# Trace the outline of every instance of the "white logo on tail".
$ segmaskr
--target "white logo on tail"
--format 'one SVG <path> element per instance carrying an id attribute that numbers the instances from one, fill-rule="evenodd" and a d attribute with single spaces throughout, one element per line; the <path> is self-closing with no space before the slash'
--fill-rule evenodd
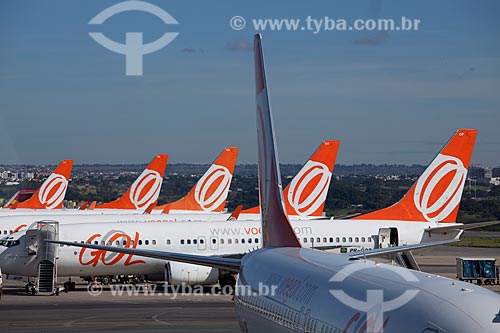
<path id="1" fill-rule="evenodd" d="M 467 170 L 464 166 L 461 160 L 455 157 L 439 154 L 420 177 L 417 182 L 414 194 L 414 203 L 416 207 L 427 221 L 440 221 L 447 217 L 457 206 L 460 202 L 464 185 L 465 183 Z M 439 197 L 433 204 L 428 201 L 437 189 L 436 188 L 443 178 L 451 174 L 454 173 L 453 177 Z"/>
<path id="2" fill-rule="evenodd" d="M 293 179 L 290 185 L 287 198 L 289 203 L 298 215 L 305 216 L 312 214 L 323 204 L 327 197 L 331 174 L 328 167 L 322 163 L 309 160 L 297 175 Z M 310 194 L 303 198 L 302 195 L 305 188 L 317 177 L 320 177 L 315 187 Z"/>
<path id="3" fill-rule="evenodd" d="M 129 196 L 129 198 L 132 203 L 138 209 L 145 208 L 153 203 L 157 200 L 161 187 L 162 181 L 162 177 L 158 172 L 153 170 L 145 169 L 136 181 L 132 184 Z"/>
<path id="4" fill-rule="evenodd" d="M 41 204 L 43 204 L 47 209 L 51 209 L 55 208 L 63 202 L 68 183 L 67 179 L 63 175 L 52 173 L 42 185 L 39 190 L 38 194 L 38 198 Z"/>
<path id="5" fill-rule="evenodd" d="M 227 168 L 219 165 L 213 164 L 197 183 L 195 188 L 194 197 L 196 201 L 204 211 L 212 211 L 221 205 L 227 197 L 232 176 Z M 219 181 L 219 184 L 214 192 L 209 192 L 210 188 Z"/>

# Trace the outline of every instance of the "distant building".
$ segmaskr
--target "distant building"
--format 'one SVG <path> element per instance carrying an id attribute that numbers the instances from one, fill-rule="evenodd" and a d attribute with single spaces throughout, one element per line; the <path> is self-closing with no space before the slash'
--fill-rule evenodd
<path id="1" fill-rule="evenodd" d="M 484 179 L 485 177 L 485 172 L 484 168 L 472 166 L 469 169 L 469 178 L 478 179 L 476 180 Z"/>
<path id="2" fill-rule="evenodd" d="M 495 167 L 497 168 L 493 168 L 492 171 L 492 178 L 500 178 L 500 167 Z"/>
<path id="3" fill-rule="evenodd" d="M 492 169 L 490 168 L 484 168 L 484 177 L 487 179 L 491 179 L 492 177 Z"/>

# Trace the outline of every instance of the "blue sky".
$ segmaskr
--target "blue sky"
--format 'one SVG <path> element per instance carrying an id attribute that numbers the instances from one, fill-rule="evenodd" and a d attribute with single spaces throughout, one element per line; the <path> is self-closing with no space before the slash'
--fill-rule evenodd
<path id="1" fill-rule="evenodd" d="M 376 17 L 398 19 L 402 16 L 421 20 L 419 31 L 390 32 L 375 43 L 358 43 L 374 36 L 375 32 L 361 31 L 285 31 L 263 32 L 267 70 L 281 162 L 302 164 L 323 139 L 341 139 L 338 163 L 378 163 L 427 164 L 458 127 L 479 128 L 473 162 L 485 166 L 500 166 L 500 22 L 497 18 L 500 8 L 499 1 L 317 1 L 313 2 L 267 1 L 149 1 L 171 14 L 180 24 L 168 26 L 151 14 L 134 11 L 117 14 L 98 27 L 87 25 L 96 14 L 119 1 L 23 1 L 5 0 L 0 5 L 0 163 L 57 163 L 60 159 L 71 158 L 77 163 L 146 163 L 157 153 L 169 153 L 171 162 L 209 163 L 223 147 L 231 145 L 240 147 L 239 163 L 256 163 L 256 139 L 253 61 L 252 52 L 245 49 L 255 32 L 250 23 L 253 18 L 344 18 L 350 20 Z M 168 31 L 179 32 L 178 37 L 163 49 L 144 57 L 144 76 L 125 76 L 125 56 L 107 50 L 93 40 L 87 33 L 100 31 L 111 39 L 123 44 L 126 32 L 143 32 L 145 42 L 152 42 Z M 247 27 L 240 31 L 232 30 L 228 22 L 235 14 L 247 18 Z"/>

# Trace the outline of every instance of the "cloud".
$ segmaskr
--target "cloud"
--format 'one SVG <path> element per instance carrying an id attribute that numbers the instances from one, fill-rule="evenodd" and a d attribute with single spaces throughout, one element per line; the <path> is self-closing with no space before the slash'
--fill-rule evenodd
<path id="1" fill-rule="evenodd" d="M 235 41 L 230 41 L 226 44 L 225 49 L 225 50 L 232 51 L 244 51 L 248 52 L 253 50 L 252 45 L 242 37 L 239 40 Z"/>
<path id="2" fill-rule="evenodd" d="M 389 38 L 389 34 L 385 31 L 380 31 L 375 34 L 365 37 L 359 39 L 354 41 L 354 44 L 359 45 L 367 45 L 374 46 L 379 45 L 383 43 Z"/>

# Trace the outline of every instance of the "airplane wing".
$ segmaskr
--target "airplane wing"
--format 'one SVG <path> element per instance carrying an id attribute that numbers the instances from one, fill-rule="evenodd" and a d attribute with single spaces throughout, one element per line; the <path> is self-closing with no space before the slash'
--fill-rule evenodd
<path id="1" fill-rule="evenodd" d="M 446 223 L 450 225 L 442 225 L 445 224 L 445 223 L 441 223 L 440 225 L 436 227 L 432 227 L 425 230 L 426 232 L 435 233 L 444 233 L 453 230 L 466 230 L 484 227 L 493 225 L 500 224 L 500 221 L 489 221 L 488 222 L 470 223 L 466 224 Z"/>
<path id="2" fill-rule="evenodd" d="M 378 256 L 408 251 L 443 245 L 448 245 L 459 241 L 457 240 L 444 240 L 446 241 L 429 242 L 411 245 L 400 246 L 376 249 L 363 251 L 363 250 L 346 254 L 351 259 L 356 259 L 368 257 Z"/>
<path id="3" fill-rule="evenodd" d="M 94 249 L 114 252 L 128 254 L 150 258 L 164 260 L 169 260 L 198 265 L 220 268 L 221 269 L 236 273 L 239 272 L 241 265 L 241 260 L 239 259 L 204 256 L 160 251 L 127 248 L 112 246 L 104 246 L 85 243 L 81 243 L 73 242 L 48 240 L 47 242 L 63 245 Z"/>

